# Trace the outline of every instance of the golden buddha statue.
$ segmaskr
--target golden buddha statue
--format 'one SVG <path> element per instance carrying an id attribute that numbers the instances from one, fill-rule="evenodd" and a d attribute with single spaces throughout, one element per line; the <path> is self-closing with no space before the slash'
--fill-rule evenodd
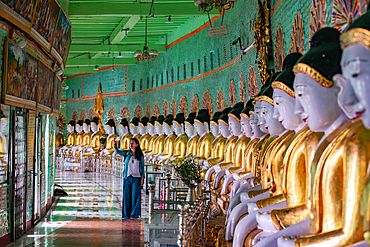
<path id="1" fill-rule="evenodd" d="M 119 150 L 126 150 L 130 149 L 130 140 L 132 137 L 131 133 L 129 133 L 128 128 L 128 121 L 124 118 L 122 118 L 118 128 L 121 135 L 120 141 Z"/>
<path id="2" fill-rule="evenodd" d="M 139 134 L 141 135 L 140 140 L 140 146 L 143 152 L 147 151 L 149 147 L 149 145 L 150 137 L 151 137 L 148 133 L 147 129 L 147 125 L 149 121 L 149 118 L 145 116 L 143 117 L 142 117 L 138 125 Z"/>
<path id="3" fill-rule="evenodd" d="M 150 137 L 149 140 L 148 147 L 146 151 L 144 151 L 145 156 L 153 152 L 155 147 L 155 141 L 158 136 L 159 135 L 155 133 L 155 127 L 154 129 L 155 122 L 157 119 L 157 117 L 153 116 L 152 116 L 150 120 L 147 124 L 147 131 Z"/>
<path id="4" fill-rule="evenodd" d="M 204 160 L 210 157 L 211 153 L 211 146 L 214 139 L 214 136 L 210 133 L 209 132 L 209 125 L 208 125 L 210 120 L 209 113 L 207 109 L 201 109 L 198 114 L 194 121 L 194 127 L 196 131 L 199 135 L 200 137 L 197 143 L 196 152 L 197 157 L 194 160 L 196 163 L 202 160 Z"/>
<path id="5" fill-rule="evenodd" d="M 83 129 L 85 133 L 83 137 L 82 145 L 81 148 L 82 150 L 86 148 L 91 145 L 91 138 L 92 134 L 90 126 L 91 122 L 89 119 L 86 119 L 83 125 Z"/>
<path id="6" fill-rule="evenodd" d="M 140 120 L 139 118 L 135 117 L 131 120 L 131 121 L 129 125 L 130 132 L 134 138 L 136 138 L 139 142 L 140 144 L 141 139 L 141 135 L 138 128 Z"/>
<path id="7" fill-rule="evenodd" d="M 177 137 L 174 142 L 174 150 L 172 156 L 168 157 L 169 158 L 164 157 L 163 160 L 166 164 L 174 160 L 175 157 L 180 158 L 185 157 L 186 153 L 186 148 L 188 140 L 188 136 L 184 133 L 184 123 L 185 119 L 184 117 L 184 113 L 178 113 L 173 121 L 172 128 L 174 132 Z"/>
<path id="8" fill-rule="evenodd" d="M 65 145 L 66 145 L 65 143 L 64 136 L 61 132 L 60 134 L 60 130 L 58 127 L 57 130 L 58 132 L 55 138 L 55 147 L 59 149 L 60 148 L 61 148 Z"/>
<path id="9" fill-rule="evenodd" d="M 85 132 L 83 130 L 83 122 L 84 124 L 83 120 L 79 120 L 76 125 L 76 129 L 77 133 L 76 140 L 75 148 L 76 148 L 82 145 L 83 143 L 83 137 L 85 134 Z"/>
<path id="10" fill-rule="evenodd" d="M 104 148 L 101 153 L 104 156 L 111 156 L 114 152 L 114 148 L 115 138 L 119 137 L 115 132 L 115 124 L 113 119 L 109 119 L 107 123 L 106 124 L 106 132 L 108 136 L 107 137 L 105 150 Z"/>
<path id="11" fill-rule="evenodd" d="M 151 160 L 153 161 L 151 162 L 157 162 L 161 163 L 166 160 L 172 156 L 174 152 L 174 148 L 176 137 L 176 136 L 173 132 L 172 126 L 173 120 L 173 116 L 174 115 L 171 114 L 167 115 L 163 123 L 163 130 L 166 136 L 164 143 L 164 145 L 163 152 L 159 154 Z"/>
<path id="12" fill-rule="evenodd" d="M 187 143 L 186 150 L 186 154 L 188 155 L 195 156 L 197 153 L 197 144 L 200 137 L 199 136 L 194 128 L 194 122 L 196 115 L 196 113 L 190 113 L 188 117 L 185 122 L 185 133 L 188 137 L 189 139 Z"/>
<path id="13" fill-rule="evenodd" d="M 100 141 L 100 138 L 102 134 L 100 130 L 99 129 L 99 122 L 98 117 L 94 117 L 92 121 L 91 122 L 91 129 L 93 133 L 91 139 L 91 143 L 89 153 L 94 153 L 96 154 L 101 151 L 101 147 L 102 145 Z"/>
<path id="14" fill-rule="evenodd" d="M 151 163 L 153 158 L 159 154 L 161 154 L 162 153 L 164 149 L 164 145 L 165 139 L 166 137 L 164 133 L 163 126 L 164 116 L 162 115 L 160 115 L 155 122 L 155 126 L 154 128 L 157 135 L 158 133 L 158 137 L 155 140 L 154 146 L 154 150 L 149 154 L 146 157 L 148 161 L 149 162 Z"/>
<path id="15" fill-rule="evenodd" d="M 69 133 L 67 137 L 67 143 L 65 147 L 66 148 L 65 150 L 70 148 L 74 146 L 76 143 L 76 138 L 77 134 L 75 130 L 75 123 L 72 119 L 68 124 L 67 129 Z"/>

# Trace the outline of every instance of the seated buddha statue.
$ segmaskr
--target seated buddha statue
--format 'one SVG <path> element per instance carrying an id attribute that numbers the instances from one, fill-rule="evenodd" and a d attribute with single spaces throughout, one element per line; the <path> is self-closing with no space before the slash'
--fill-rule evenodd
<path id="1" fill-rule="evenodd" d="M 67 142 L 65 146 L 61 148 L 60 149 L 59 151 L 61 155 L 63 154 L 64 156 L 67 155 L 70 149 L 71 148 L 75 145 L 76 139 L 77 133 L 76 135 L 75 126 L 75 121 L 71 120 L 68 124 L 67 126 L 67 130 L 69 133 L 67 137 Z"/>
<path id="2" fill-rule="evenodd" d="M 64 135 L 60 132 L 62 131 L 58 126 L 56 129 L 55 143 L 56 151 L 59 152 L 60 148 L 61 148 L 65 145 L 66 145 L 64 138 Z"/>
<path id="3" fill-rule="evenodd" d="M 105 126 L 105 131 L 107 135 L 105 150 L 104 148 L 101 152 L 102 157 L 103 156 L 112 156 L 112 155 L 114 152 L 114 148 L 115 138 L 116 138 L 120 137 L 116 134 L 116 128 L 115 123 L 113 119 L 109 119 Z"/>
<path id="4" fill-rule="evenodd" d="M 131 137 L 132 139 L 132 135 L 129 131 L 128 125 L 129 126 L 127 119 L 123 118 L 122 118 L 120 123 L 118 127 L 119 132 L 121 136 L 120 139 L 119 144 L 119 150 L 128 150 L 129 148 L 130 142 Z"/>
<path id="5" fill-rule="evenodd" d="M 209 113 L 207 109 L 201 109 L 198 113 L 194 120 L 194 128 L 197 133 L 198 133 L 199 137 L 196 148 L 196 156 L 194 160 L 196 163 L 202 160 L 204 160 L 210 157 L 211 153 L 211 145 L 214 139 L 214 137 L 209 131 L 209 126 L 210 118 Z"/>
<path id="6" fill-rule="evenodd" d="M 163 152 L 164 147 L 164 143 L 166 136 L 164 133 L 163 125 L 164 119 L 165 119 L 163 115 L 160 115 L 155 122 L 154 127 L 155 132 L 158 136 L 155 140 L 154 146 L 154 150 L 150 153 L 148 154 L 144 157 L 147 162 L 152 163 L 152 159 L 159 154 Z"/>
<path id="7" fill-rule="evenodd" d="M 83 144 L 83 137 L 85 133 L 83 130 L 83 125 L 84 121 L 82 120 L 78 120 L 75 128 L 77 133 L 75 146 L 71 147 L 70 151 L 73 156 L 76 157 L 76 152 Z"/>
<path id="8" fill-rule="evenodd" d="M 145 116 L 143 117 L 142 117 L 140 121 L 138 126 L 139 134 L 141 135 L 140 142 L 140 146 L 143 152 L 147 151 L 149 147 L 149 145 L 150 137 L 151 137 L 148 133 L 147 126 L 149 119 L 149 118 Z"/>
<path id="9" fill-rule="evenodd" d="M 90 126 L 91 125 L 91 121 L 88 119 L 86 119 L 83 124 L 83 128 L 82 128 L 84 133 L 82 141 L 82 146 L 81 144 L 78 148 L 77 146 L 77 152 L 80 152 L 90 146 L 91 142 L 91 138 L 92 134 Z"/>
<path id="10" fill-rule="evenodd" d="M 140 120 L 139 118 L 135 117 L 131 120 L 131 121 L 129 125 L 129 128 L 130 132 L 134 138 L 138 139 L 139 143 L 140 141 L 141 135 L 140 135 L 138 127 Z"/>
<path id="11" fill-rule="evenodd" d="M 100 141 L 101 133 L 99 130 L 99 121 L 98 117 L 94 117 L 92 121 L 90 123 L 90 128 L 92 132 L 90 145 L 84 149 L 84 155 L 88 155 L 97 154 L 101 151 L 101 143 Z"/>
<path id="12" fill-rule="evenodd" d="M 173 155 L 174 151 L 175 141 L 177 136 L 175 135 L 172 127 L 173 121 L 173 116 L 172 114 L 168 114 L 165 119 L 163 123 L 163 129 L 166 136 L 165 140 L 164 141 L 164 145 L 163 152 L 155 156 L 152 160 L 152 162 L 154 162 L 161 163 L 169 158 Z"/>
<path id="13" fill-rule="evenodd" d="M 2 110 L 0 110 L 0 154 L 1 166 L 5 171 L 8 165 L 8 152 L 7 148 L 8 148 L 6 135 L 5 137 L 4 132 L 8 123 L 8 119 L 7 118 L 4 114 Z M 7 174 L 6 173 L 2 173 L 0 176 L 0 182 L 6 182 L 7 178 Z"/>
<path id="14" fill-rule="evenodd" d="M 150 136 L 147 150 L 145 151 L 144 152 L 145 156 L 153 152 L 154 150 L 155 145 L 155 141 L 158 136 L 158 134 L 156 134 L 154 126 L 157 119 L 157 117 L 153 116 L 152 116 L 148 122 L 146 127 L 148 135 Z"/>
<path id="15" fill-rule="evenodd" d="M 185 157 L 186 153 L 186 149 L 188 140 L 188 136 L 185 134 L 184 129 L 184 124 L 185 120 L 184 113 L 178 113 L 173 121 L 172 128 L 174 132 L 177 137 L 175 140 L 174 145 L 174 151 L 171 157 L 167 158 L 168 159 L 164 158 L 165 164 L 167 164 L 172 161 L 176 158 L 180 158 Z"/>

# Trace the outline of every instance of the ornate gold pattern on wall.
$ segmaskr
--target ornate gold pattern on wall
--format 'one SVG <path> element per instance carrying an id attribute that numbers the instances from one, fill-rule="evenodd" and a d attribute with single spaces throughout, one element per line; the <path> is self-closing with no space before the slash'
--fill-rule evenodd
<path id="1" fill-rule="evenodd" d="M 113 119 L 115 123 L 116 128 L 118 127 L 117 123 L 117 119 L 115 111 L 113 107 L 111 107 L 108 112 L 108 119 Z"/>
<path id="2" fill-rule="evenodd" d="M 78 114 L 76 110 L 74 110 L 72 114 L 72 115 L 71 119 L 74 120 L 77 124 L 78 118 Z"/>
<path id="3" fill-rule="evenodd" d="M 251 65 L 248 72 L 248 91 L 249 97 L 250 99 L 254 97 L 254 96 L 258 94 L 258 88 L 256 74 L 253 65 Z"/>
<path id="4" fill-rule="evenodd" d="M 183 96 L 180 100 L 178 108 L 178 113 L 184 113 L 185 116 L 187 116 L 187 101 L 185 96 Z"/>
<path id="5" fill-rule="evenodd" d="M 209 113 L 210 116 L 213 116 L 213 109 L 211 97 L 210 92 L 207 90 L 206 90 L 203 96 L 202 105 L 202 109 L 207 109 Z"/>
<path id="6" fill-rule="evenodd" d="M 193 96 L 192 102 L 190 112 L 196 112 L 194 113 L 198 114 L 199 108 L 199 103 L 198 96 L 197 94 Z"/>
<path id="7" fill-rule="evenodd" d="M 169 107 L 168 102 L 169 101 L 165 100 L 162 107 L 162 115 L 167 116 L 169 113 Z"/>
<path id="8" fill-rule="evenodd" d="M 156 102 L 153 110 L 153 116 L 154 116 L 158 117 L 160 114 L 159 104 L 160 103 Z"/>
<path id="9" fill-rule="evenodd" d="M 135 117 L 139 118 L 139 120 L 143 117 L 143 113 L 141 105 L 137 105 L 135 108 L 134 112 L 133 117 Z"/>
<path id="10" fill-rule="evenodd" d="M 93 120 L 93 119 L 95 115 L 93 108 L 91 108 L 89 109 L 88 118 L 89 120 Z"/>
<path id="11" fill-rule="evenodd" d="M 120 114 L 120 118 L 122 119 L 124 118 L 128 121 L 130 121 L 130 112 L 128 107 L 126 106 L 125 106 L 121 109 Z"/>
<path id="12" fill-rule="evenodd" d="M 244 102 L 245 105 L 246 101 L 246 96 L 245 85 L 242 71 L 240 76 L 240 80 L 239 87 L 240 85 L 239 95 L 239 102 Z"/>
<path id="13" fill-rule="evenodd" d="M 57 122 L 57 126 L 61 131 L 64 130 L 64 129 L 66 125 L 66 120 L 65 116 L 61 113 L 58 114 Z"/>
<path id="14" fill-rule="evenodd" d="M 86 113 L 85 109 L 82 109 L 80 113 L 80 115 L 79 119 L 85 121 L 86 119 Z"/>
<path id="15" fill-rule="evenodd" d="M 223 92 L 221 89 L 218 92 L 217 99 L 217 103 L 216 101 L 217 107 L 217 111 L 223 111 L 226 107 L 226 105 Z"/>
<path id="16" fill-rule="evenodd" d="M 232 107 L 236 104 L 236 94 L 235 85 L 233 80 L 231 80 L 229 86 L 229 106 Z"/>
<path id="17" fill-rule="evenodd" d="M 94 102 L 94 112 L 95 114 L 98 118 L 98 122 L 99 128 L 102 134 L 105 135 L 105 130 L 102 123 L 103 117 L 104 107 L 103 98 L 102 87 L 100 82 L 98 88 L 98 94 L 97 92 L 96 98 Z"/>
<path id="18" fill-rule="evenodd" d="M 275 66 L 275 70 L 277 71 L 281 71 L 283 66 L 283 62 L 286 56 L 285 45 L 284 38 L 284 34 L 281 26 L 279 24 L 276 30 L 274 46 L 274 50 Z M 265 82 L 263 79 L 262 81 L 263 85 Z"/>
<path id="19" fill-rule="evenodd" d="M 305 53 L 304 46 L 304 39 L 303 20 L 300 11 L 297 11 L 296 16 L 295 14 L 293 25 L 292 23 L 292 28 L 291 41 L 289 51 L 289 53 L 295 52 L 299 52 L 303 54 Z"/>
<path id="20" fill-rule="evenodd" d="M 310 11 L 309 33 L 309 42 L 311 42 L 311 38 L 318 30 L 322 28 L 327 27 L 327 4 L 326 0 L 312 0 L 312 3 Z"/>
<path id="21" fill-rule="evenodd" d="M 175 98 L 172 98 L 171 104 L 171 108 L 170 113 L 174 116 L 176 116 L 176 103 Z"/>
<path id="22" fill-rule="evenodd" d="M 345 32 L 348 28 L 350 24 L 359 17 L 365 13 L 366 13 L 369 0 L 355 0 L 357 1 L 349 0 L 333 0 L 333 4 L 331 14 L 332 12 L 331 19 L 331 26 L 335 28 L 341 32 Z"/>
<path id="23" fill-rule="evenodd" d="M 145 116 L 149 118 L 151 117 L 151 106 L 149 102 L 146 107 Z"/>

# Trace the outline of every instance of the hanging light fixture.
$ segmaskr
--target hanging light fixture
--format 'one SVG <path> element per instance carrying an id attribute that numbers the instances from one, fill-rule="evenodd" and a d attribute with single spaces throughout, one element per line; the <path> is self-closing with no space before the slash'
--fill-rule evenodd
<path id="1" fill-rule="evenodd" d="M 227 7 L 229 8 L 233 6 L 236 1 L 237 0 L 194 0 L 194 4 L 200 9 L 204 12 L 209 12 L 214 8 L 215 8 L 221 12 L 223 10 Z"/>
<path id="2" fill-rule="evenodd" d="M 157 50 L 149 50 L 148 46 L 147 45 L 147 18 L 146 16 L 145 25 L 145 41 L 143 50 L 138 50 L 134 53 L 134 57 L 136 58 L 138 62 L 143 61 L 143 60 L 150 61 L 154 60 L 157 56 L 159 54 Z"/>

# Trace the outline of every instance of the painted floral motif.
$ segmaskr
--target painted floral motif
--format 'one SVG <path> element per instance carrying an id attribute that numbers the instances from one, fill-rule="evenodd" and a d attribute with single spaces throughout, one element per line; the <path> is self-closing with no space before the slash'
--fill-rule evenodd
<path id="1" fill-rule="evenodd" d="M 312 0 L 312 3 L 310 12 L 309 33 L 309 42 L 311 42 L 311 38 L 318 30 L 322 28 L 327 27 L 327 1 L 325 0 Z"/>
<path id="2" fill-rule="evenodd" d="M 75 121 L 76 124 L 78 120 L 78 114 L 76 110 L 74 110 L 72 114 L 72 115 L 71 119 Z"/>
<path id="3" fill-rule="evenodd" d="M 91 108 L 89 109 L 88 118 L 90 120 L 94 120 L 92 119 L 96 116 L 95 115 L 93 108 Z"/>
<path id="4" fill-rule="evenodd" d="M 245 105 L 246 101 L 246 96 L 245 85 L 242 71 L 240 76 L 240 80 L 239 87 L 240 85 L 239 95 L 239 102 L 244 102 Z"/>
<path id="5" fill-rule="evenodd" d="M 151 106 L 149 102 L 146 107 L 145 116 L 149 118 L 151 117 Z"/>
<path id="6" fill-rule="evenodd" d="M 162 116 L 163 114 L 165 118 L 169 113 L 169 106 L 167 100 L 165 100 L 162 107 Z"/>
<path id="7" fill-rule="evenodd" d="M 367 10 L 367 5 L 369 1 L 370 0 L 333 0 L 332 14 L 331 19 L 331 26 L 335 28 L 341 32 L 342 33 L 346 31 L 351 23 L 366 12 Z"/>
<path id="8" fill-rule="evenodd" d="M 207 109 L 209 113 L 210 116 L 213 116 L 213 109 L 211 97 L 210 92 L 207 90 L 206 90 L 203 96 L 202 105 L 202 109 Z"/>
<path id="9" fill-rule="evenodd" d="M 176 103 L 175 98 L 172 98 L 171 104 L 171 108 L 170 112 L 175 118 L 176 114 Z"/>
<path id="10" fill-rule="evenodd" d="M 80 118 L 78 119 L 85 121 L 86 119 L 86 113 L 85 109 L 82 109 L 80 113 Z"/>
<path id="11" fill-rule="evenodd" d="M 198 96 L 197 94 L 193 96 L 192 102 L 190 112 L 196 112 L 194 113 L 198 114 L 199 108 L 199 103 Z"/>
<path id="12" fill-rule="evenodd" d="M 249 97 L 250 99 L 254 97 L 254 96 L 258 94 L 258 88 L 256 74 L 253 66 L 251 65 L 248 72 L 248 91 Z"/>
<path id="13" fill-rule="evenodd" d="M 132 117 L 136 117 L 140 119 L 139 120 L 143 117 L 143 113 L 141 105 L 137 105 L 135 108 L 134 112 L 134 116 Z"/>
<path id="14" fill-rule="evenodd" d="M 232 107 L 236 104 L 236 94 L 235 85 L 233 80 L 231 80 L 229 86 L 229 106 Z"/>
<path id="15" fill-rule="evenodd" d="M 153 116 L 159 117 L 158 116 L 160 115 L 159 104 L 160 103 L 156 102 L 153 110 Z"/>
<path id="16" fill-rule="evenodd" d="M 108 119 L 113 119 L 115 123 L 116 128 L 118 126 L 117 123 L 117 119 L 115 111 L 113 107 L 111 107 L 108 112 Z"/>
<path id="17" fill-rule="evenodd" d="M 286 55 L 284 38 L 284 34 L 280 25 L 278 25 L 274 39 L 274 53 L 275 65 L 275 69 L 276 71 L 280 71 L 282 70 L 283 62 L 285 58 Z M 266 82 L 262 82 L 263 84 Z"/>
<path id="18" fill-rule="evenodd" d="M 295 52 L 299 52 L 303 54 L 305 53 L 304 46 L 304 39 L 303 20 L 300 11 L 297 11 L 296 16 L 295 14 L 293 25 L 292 23 L 292 28 L 291 41 L 289 51 L 289 53 Z"/>
<path id="19" fill-rule="evenodd" d="M 184 113 L 185 119 L 187 116 L 187 101 L 185 96 L 183 96 L 180 100 L 178 108 L 178 113 Z"/>
<path id="20" fill-rule="evenodd" d="M 121 109 L 120 114 L 120 118 L 122 119 L 124 118 L 128 121 L 130 121 L 130 112 L 128 107 L 126 106 L 125 106 Z"/>
<path id="21" fill-rule="evenodd" d="M 222 90 L 220 89 L 217 96 L 217 111 L 223 111 L 226 107 L 226 105 L 224 95 Z"/>

